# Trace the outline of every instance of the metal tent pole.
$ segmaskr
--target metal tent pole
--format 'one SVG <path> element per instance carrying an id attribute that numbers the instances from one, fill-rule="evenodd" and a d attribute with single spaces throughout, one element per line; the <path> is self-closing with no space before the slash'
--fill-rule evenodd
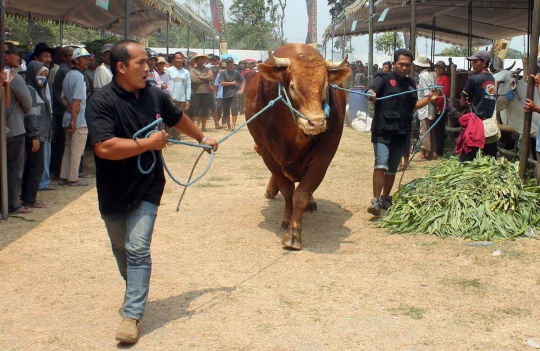
<path id="1" fill-rule="evenodd" d="M 64 22 L 62 21 L 60 21 L 59 26 L 59 33 L 60 47 L 63 47 L 64 33 Z"/>
<path id="2" fill-rule="evenodd" d="M 125 39 L 129 39 L 130 35 L 130 0 L 125 0 L 125 32 L 124 37 Z"/>
<path id="3" fill-rule="evenodd" d="M 411 3 L 411 26 L 410 41 L 410 45 L 413 56 L 416 58 L 416 44 L 417 46 L 416 37 L 416 0 L 412 0 Z M 414 80 L 415 74 L 415 69 L 414 65 L 411 65 L 410 77 L 411 76 Z"/>
<path id="4" fill-rule="evenodd" d="M 0 98 L 0 154 L 0 207 L 2 220 L 8 220 L 8 197 L 7 174 L 7 158 L 6 135 L 5 131 L 6 129 L 5 93 L 5 89 L 3 86 L 0 90 L 1 95 Z M 3 70 L 5 65 L 5 55 L 4 51 L 5 37 L 5 0 L 0 0 L 0 69 Z"/>
<path id="5" fill-rule="evenodd" d="M 170 14 L 169 10 L 167 10 L 167 14 L 166 31 L 166 51 L 167 57 L 169 54 L 169 39 L 170 21 Z M 167 59 L 168 61 L 168 56 Z"/>
<path id="6" fill-rule="evenodd" d="M 538 41 L 540 34 L 540 0 L 535 0 L 532 15 L 532 31 L 530 35 L 528 67 L 528 74 L 537 74 Z M 526 180 L 527 161 L 528 159 L 530 143 L 530 132 L 532 117 L 532 113 L 525 113 L 523 126 L 523 130 L 519 168 L 519 175 L 522 181 Z M 527 86 L 527 98 L 534 101 L 535 87 L 535 79 L 529 79 Z"/>
<path id="7" fill-rule="evenodd" d="M 369 40 L 368 63 L 368 76 L 366 84 L 367 85 L 372 82 L 371 81 L 374 73 L 373 70 L 373 51 L 374 47 L 373 42 L 374 41 L 373 34 L 374 30 L 373 25 L 373 18 L 375 11 L 374 0 L 370 0 L 369 5 L 369 16 L 368 20 Z"/>

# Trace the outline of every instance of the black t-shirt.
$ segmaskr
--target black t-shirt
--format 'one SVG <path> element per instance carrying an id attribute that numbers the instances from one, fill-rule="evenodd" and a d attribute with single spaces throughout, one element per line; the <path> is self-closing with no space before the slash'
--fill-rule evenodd
<path id="1" fill-rule="evenodd" d="M 245 79 L 239 72 L 235 70 L 224 70 L 220 72 L 220 82 L 231 82 L 236 81 L 238 84 L 238 86 L 223 86 L 223 98 L 233 98 L 240 87 L 240 85 Z"/>
<path id="2" fill-rule="evenodd" d="M 472 109 L 475 114 L 483 120 L 489 118 L 491 118 L 495 109 L 496 99 L 495 78 L 489 73 L 480 73 L 469 77 L 461 94 L 462 97 L 469 97 Z"/>
<path id="3" fill-rule="evenodd" d="M 91 145 L 108 140 L 114 137 L 132 139 L 134 134 L 161 116 L 165 124 L 170 127 L 175 126 L 183 115 L 182 111 L 172 103 L 164 92 L 148 83 L 141 91 L 138 100 L 135 94 L 124 90 L 113 79 L 111 83 L 96 91 L 89 100 L 86 110 L 86 117 Z M 124 212 L 139 205 L 141 201 L 146 201 L 159 206 L 165 183 L 164 173 L 160 153 L 156 151 L 156 164 L 152 172 L 146 175 L 140 172 L 137 165 L 137 156 L 121 160 L 107 160 L 95 155 L 97 192 L 100 212 L 106 214 Z M 147 151 L 141 155 L 141 165 L 144 170 L 148 170 L 153 161 L 151 152 Z"/>
<path id="4" fill-rule="evenodd" d="M 375 107 L 374 118 L 372 124 L 372 135 L 371 142 L 378 143 L 389 144 L 393 138 L 404 138 L 410 133 L 414 108 L 418 99 L 417 92 L 406 93 L 395 97 L 384 100 L 376 100 Z M 407 76 L 403 78 L 393 72 L 377 74 L 367 90 L 372 90 L 376 93 L 378 98 L 416 89 L 416 85 L 413 79 Z M 385 130 L 383 116 L 384 110 L 389 108 L 393 109 L 397 117 L 401 117 L 402 123 L 406 123 L 401 130 Z"/>

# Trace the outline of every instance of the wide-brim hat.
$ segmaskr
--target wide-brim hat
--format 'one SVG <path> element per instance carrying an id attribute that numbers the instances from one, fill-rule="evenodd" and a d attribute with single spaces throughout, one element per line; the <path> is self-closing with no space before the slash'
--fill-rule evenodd
<path id="1" fill-rule="evenodd" d="M 23 51 L 23 50 L 18 48 L 17 46 L 10 42 L 5 42 L 4 47 L 5 54 L 6 53 L 19 53 Z"/>
<path id="2" fill-rule="evenodd" d="M 413 61 L 413 64 L 420 67 L 428 68 L 432 66 L 432 61 L 425 55 L 420 55 L 417 59 Z"/>
<path id="3" fill-rule="evenodd" d="M 39 43 L 35 46 L 33 54 L 31 56 L 31 60 L 33 60 L 36 56 L 40 56 L 43 52 L 49 52 L 53 57 L 55 54 L 55 49 L 50 47 L 49 47 L 47 43 Z"/>
<path id="4" fill-rule="evenodd" d="M 446 68 L 447 65 L 446 64 L 444 61 L 437 61 L 434 65 L 434 66 L 438 66 L 444 68 Z"/>
<path id="5" fill-rule="evenodd" d="M 157 61 L 157 63 L 167 63 L 167 60 L 162 56 L 158 56 Z"/>
<path id="6" fill-rule="evenodd" d="M 210 61 L 210 57 L 206 55 L 202 54 L 198 54 L 196 55 L 192 58 L 191 59 L 191 63 L 195 63 L 197 59 L 201 57 L 205 59 L 205 62 L 203 63 L 208 63 Z"/>

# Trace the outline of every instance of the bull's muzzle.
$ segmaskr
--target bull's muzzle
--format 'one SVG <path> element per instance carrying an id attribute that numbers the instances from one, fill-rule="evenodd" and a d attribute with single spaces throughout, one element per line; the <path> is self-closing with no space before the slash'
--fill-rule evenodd
<path id="1" fill-rule="evenodd" d="M 318 119 L 318 118 L 313 120 L 311 119 L 305 120 L 301 119 L 299 120 L 299 124 L 300 128 L 304 131 L 305 134 L 312 135 L 316 135 L 326 130 L 326 122 L 324 118 Z"/>

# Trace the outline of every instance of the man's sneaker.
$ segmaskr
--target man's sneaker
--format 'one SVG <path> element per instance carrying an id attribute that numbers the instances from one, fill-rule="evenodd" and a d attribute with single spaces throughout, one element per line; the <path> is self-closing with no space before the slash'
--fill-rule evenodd
<path id="1" fill-rule="evenodd" d="M 392 196 L 381 196 L 382 209 L 386 211 L 392 206 Z"/>
<path id="2" fill-rule="evenodd" d="M 139 320 L 128 318 L 123 318 L 118 329 L 116 336 L 116 340 L 122 343 L 133 344 L 138 341 L 139 335 L 140 324 Z"/>
<path id="3" fill-rule="evenodd" d="M 367 210 L 368 212 L 369 213 L 375 216 L 381 216 L 381 213 L 383 209 L 382 206 L 381 200 L 380 200 L 377 198 L 372 198 L 371 203 Z"/>

